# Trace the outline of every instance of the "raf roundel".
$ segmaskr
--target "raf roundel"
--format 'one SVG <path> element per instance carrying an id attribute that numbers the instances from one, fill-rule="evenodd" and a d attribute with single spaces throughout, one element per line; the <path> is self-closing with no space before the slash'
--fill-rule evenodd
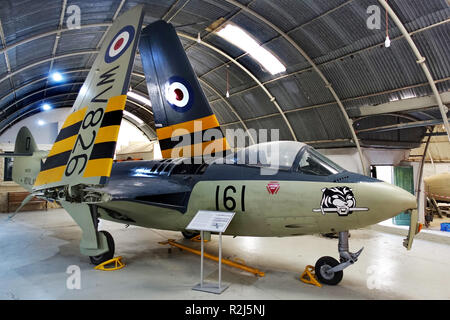
<path id="1" fill-rule="evenodd" d="M 189 83 L 184 79 L 180 77 L 171 77 L 167 82 L 165 92 L 166 99 L 169 104 L 175 111 L 180 112 L 186 112 L 192 107 L 194 98 L 192 89 Z"/>
<path id="2" fill-rule="evenodd" d="M 114 36 L 109 45 L 106 51 L 105 56 L 105 62 L 111 63 L 118 59 L 128 48 L 131 44 L 134 38 L 135 30 L 133 26 L 129 25 L 123 28 Z"/>

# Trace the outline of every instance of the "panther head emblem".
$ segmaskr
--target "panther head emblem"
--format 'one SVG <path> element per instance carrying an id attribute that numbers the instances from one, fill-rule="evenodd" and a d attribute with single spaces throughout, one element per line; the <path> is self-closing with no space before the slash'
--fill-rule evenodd
<path id="1" fill-rule="evenodd" d="M 326 188 L 322 189 L 322 198 L 320 207 L 323 215 L 325 212 L 323 209 L 335 208 L 337 213 L 341 216 L 345 216 L 351 213 L 350 208 L 356 208 L 356 200 L 353 193 L 351 188 L 344 186 L 342 187 L 338 187 Z"/>

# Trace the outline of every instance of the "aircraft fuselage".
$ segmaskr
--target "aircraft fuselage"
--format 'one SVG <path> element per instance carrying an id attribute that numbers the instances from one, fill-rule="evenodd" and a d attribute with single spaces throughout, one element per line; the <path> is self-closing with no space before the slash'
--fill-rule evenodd
<path id="1" fill-rule="evenodd" d="M 172 173 L 169 162 L 157 168 L 156 161 L 133 161 L 114 164 L 107 190 L 113 197 L 112 201 L 100 204 L 99 211 L 101 218 L 118 222 L 152 228 L 179 231 L 183 231 L 195 214 L 200 210 L 232 211 L 237 213 L 225 234 L 240 236 L 291 236 L 318 233 L 336 232 L 364 227 L 387 219 L 407 209 L 415 207 L 415 197 L 404 190 L 381 181 L 346 171 L 331 176 L 312 176 L 289 170 L 280 170 L 272 175 L 260 175 L 260 168 L 242 165 L 213 164 L 208 166 L 202 173 Z M 155 188 L 161 191 L 155 193 Z"/>

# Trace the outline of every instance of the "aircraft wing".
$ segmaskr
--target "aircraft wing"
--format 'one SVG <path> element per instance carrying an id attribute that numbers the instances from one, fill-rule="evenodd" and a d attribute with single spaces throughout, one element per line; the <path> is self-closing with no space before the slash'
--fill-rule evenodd
<path id="1" fill-rule="evenodd" d="M 416 209 L 411 211 L 410 224 L 409 230 L 408 233 L 407 238 L 404 239 L 403 244 L 406 249 L 409 250 L 411 249 L 412 245 L 415 235 L 419 233 L 422 227 L 422 226 L 418 221 L 418 209 Z"/>
<path id="2" fill-rule="evenodd" d="M 65 121 L 47 158 L 34 184 L 33 191 L 63 186 L 73 186 L 81 184 L 92 185 L 104 185 L 109 177 L 113 162 L 113 157 L 125 103 L 137 45 L 142 25 L 143 15 L 143 6 L 137 6 L 119 17 L 112 25 L 106 36 L 96 59 L 77 97 L 70 114 Z"/>

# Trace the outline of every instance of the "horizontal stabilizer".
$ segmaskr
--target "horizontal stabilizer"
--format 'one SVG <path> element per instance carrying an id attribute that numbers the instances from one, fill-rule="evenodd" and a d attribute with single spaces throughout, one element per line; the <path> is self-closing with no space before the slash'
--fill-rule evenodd
<path id="1" fill-rule="evenodd" d="M 33 156 L 33 153 L 0 153 L 0 157 L 7 157 L 11 158 L 16 157 L 28 157 Z"/>
<path id="2" fill-rule="evenodd" d="M 25 205 L 37 195 L 38 194 L 29 194 L 22 202 L 18 208 L 16 209 L 14 213 L 8 216 L 8 220 L 11 220 Z"/>

